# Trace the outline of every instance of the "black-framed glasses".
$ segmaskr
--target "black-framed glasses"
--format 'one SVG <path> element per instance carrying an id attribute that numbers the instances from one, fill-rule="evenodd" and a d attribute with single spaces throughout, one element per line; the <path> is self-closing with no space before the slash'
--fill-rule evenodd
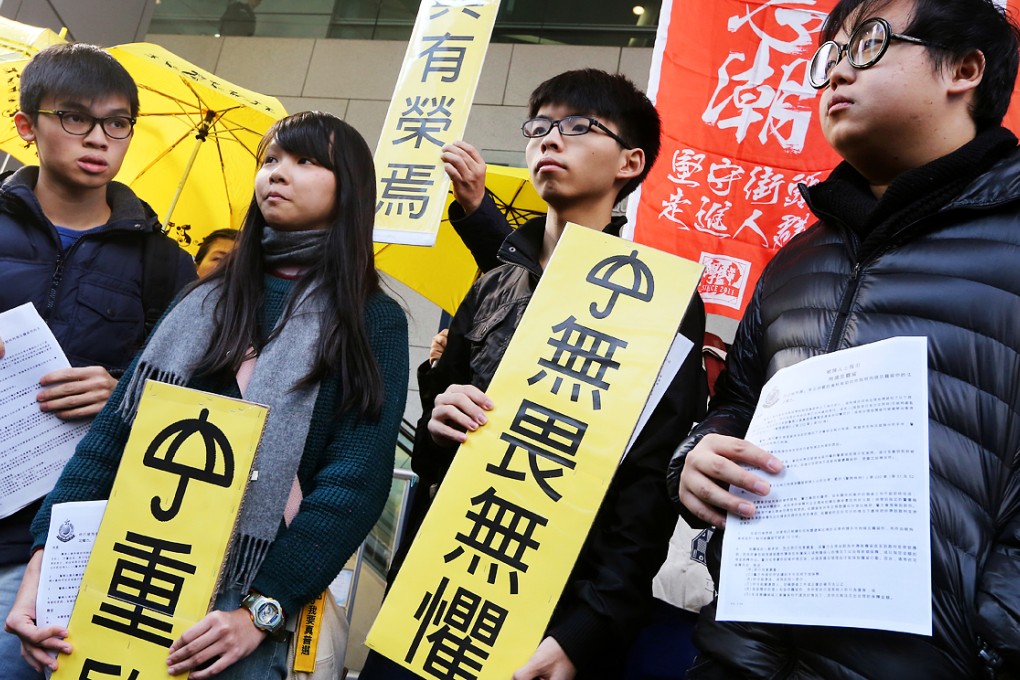
<path id="1" fill-rule="evenodd" d="M 592 127 L 596 127 L 618 142 L 625 150 L 634 148 L 594 117 L 573 115 L 556 120 L 540 117 L 527 120 L 522 124 L 521 129 L 524 136 L 528 138 L 544 137 L 550 133 L 555 126 L 562 136 L 577 136 L 589 133 Z"/>
<path id="2" fill-rule="evenodd" d="M 98 124 L 106 135 L 110 138 L 119 140 L 128 138 L 132 132 L 136 119 L 128 116 L 121 116 L 95 117 L 85 113 L 62 110 L 47 110 L 39 109 L 36 113 L 57 116 L 64 131 L 70 134 L 81 136 L 88 135 Z"/>
<path id="3" fill-rule="evenodd" d="M 877 17 L 866 20 L 855 29 L 845 45 L 841 45 L 831 40 L 822 43 L 814 55 L 809 66 L 809 83 L 816 89 L 824 88 L 829 84 L 831 72 L 845 53 L 851 66 L 857 69 L 866 69 L 877 63 L 885 54 L 892 40 L 899 40 L 921 45 L 936 46 L 932 43 L 915 37 L 893 32 L 887 20 Z"/>

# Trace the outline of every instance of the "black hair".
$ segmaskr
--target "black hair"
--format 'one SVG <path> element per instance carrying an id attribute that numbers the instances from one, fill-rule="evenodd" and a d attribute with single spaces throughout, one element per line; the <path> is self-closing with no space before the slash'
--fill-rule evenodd
<path id="1" fill-rule="evenodd" d="M 212 231 L 203 239 L 194 258 L 196 265 L 201 263 L 204 260 L 215 241 L 220 240 L 236 241 L 239 231 L 231 228 L 225 228 Z"/>
<path id="2" fill-rule="evenodd" d="M 111 55 L 97 46 L 83 43 L 72 43 L 50 46 L 37 53 L 24 68 L 20 77 L 19 109 L 34 120 L 44 98 L 51 97 L 89 102 L 104 97 L 123 96 L 129 103 L 131 117 L 137 117 L 139 110 L 139 98 L 137 86 L 128 71 Z"/>
<path id="3" fill-rule="evenodd" d="M 630 80 L 622 74 L 612 74 L 598 69 L 581 69 L 562 73 L 542 83 L 532 92 L 529 102 L 529 118 L 534 118 L 541 107 L 548 105 L 560 105 L 570 109 L 579 115 L 587 114 L 615 124 L 621 137 L 633 148 L 643 149 L 646 164 L 641 174 L 627 182 L 621 189 L 616 198 L 617 203 L 635 190 L 650 171 L 659 153 L 661 124 L 659 114 L 647 96 Z"/>
<path id="4" fill-rule="evenodd" d="M 930 42 L 926 47 L 937 70 L 946 68 L 974 50 L 980 50 L 984 56 L 985 66 L 982 80 L 976 88 L 971 108 L 971 115 L 979 131 L 1001 124 L 1009 105 L 1020 62 L 1020 32 L 1013 18 L 992 0 L 915 0 L 910 24 L 902 29 L 903 33 Z M 892 0 L 841 0 L 830 13 L 823 28 L 820 41 L 831 40 L 844 26 L 849 33 L 853 27 L 849 22 L 872 17 Z"/>
<path id="5" fill-rule="evenodd" d="M 363 314 L 368 300 L 380 287 L 375 265 L 372 236 L 376 199 L 373 153 L 361 135 L 347 123 L 330 113 L 310 111 L 294 114 L 276 122 L 265 135 L 257 152 L 260 164 L 271 141 L 289 153 L 314 159 L 318 164 L 333 171 L 337 183 L 333 216 L 322 247 L 321 256 L 297 281 L 283 319 L 289 318 L 294 302 L 309 288 L 319 288 L 327 297 L 318 350 L 313 369 L 299 384 L 307 385 L 331 375 L 338 375 L 343 397 L 340 410 L 356 409 L 361 415 L 377 418 L 383 403 L 382 378 L 368 340 Z M 216 323 L 208 353 L 197 369 L 200 375 L 228 369 L 236 373 L 249 346 L 261 350 L 274 336 L 262 337 L 259 328 L 260 309 L 264 298 L 263 283 L 264 266 L 262 239 L 266 222 L 254 196 L 230 259 L 209 276 L 208 281 L 223 280 L 223 292 L 215 312 Z"/>

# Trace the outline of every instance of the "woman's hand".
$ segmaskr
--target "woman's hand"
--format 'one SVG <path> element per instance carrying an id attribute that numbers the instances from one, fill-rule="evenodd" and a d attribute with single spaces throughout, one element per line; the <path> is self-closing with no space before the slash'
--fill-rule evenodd
<path id="1" fill-rule="evenodd" d="M 36 601 L 43 554 L 43 550 L 38 550 L 33 555 L 27 567 L 16 597 L 4 625 L 6 631 L 18 636 L 22 643 L 22 655 L 36 671 L 42 672 L 44 666 L 56 671 L 58 661 L 50 656 L 51 651 L 68 654 L 72 651 L 71 645 L 64 640 L 69 633 L 63 626 L 50 626 L 40 629 L 36 624 Z"/>
<path id="2" fill-rule="evenodd" d="M 169 675 L 177 675 L 191 671 L 190 677 L 197 680 L 214 676 L 252 653 L 268 634 L 255 627 L 250 614 L 245 608 L 231 611 L 213 611 L 187 630 L 169 647 L 170 654 L 167 661 Z M 192 670 L 212 659 L 217 659 L 209 667 L 198 671 Z"/>

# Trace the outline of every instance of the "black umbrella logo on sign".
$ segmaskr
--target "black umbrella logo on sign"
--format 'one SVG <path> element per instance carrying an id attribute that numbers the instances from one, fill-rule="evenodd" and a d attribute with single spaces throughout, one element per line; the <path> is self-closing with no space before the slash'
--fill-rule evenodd
<path id="1" fill-rule="evenodd" d="M 648 266 L 638 258 L 638 251 L 634 250 L 629 256 L 619 255 L 612 256 L 597 263 L 587 275 L 586 281 L 608 290 L 612 293 L 603 311 L 599 311 L 597 303 L 592 301 L 589 309 L 594 318 L 601 319 L 610 316 L 620 294 L 645 302 L 652 299 L 654 292 L 654 279 Z"/>
<path id="2" fill-rule="evenodd" d="M 176 475 L 180 478 L 175 495 L 168 509 L 163 509 L 161 499 L 155 495 L 151 501 L 151 513 L 157 520 L 165 522 L 174 518 L 179 512 L 188 483 L 192 479 L 222 487 L 230 487 L 234 472 L 234 459 L 231 446 L 224 432 L 208 420 L 209 409 L 202 409 L 198 418 L 180 420 L 163 429 L 153 440 L 146 451 L 143 462 L 146 466 Z M 187 439 L 193 436 L 200 436 L 204 445 L 204 466 L 200 468 L 185 462 L 177 462 L 176 457 Z M 222 452 L 222 472 L 217 472 L 218 453 Z M 169 439 L 164 455 L 160 457 L 160 449 Z"/>

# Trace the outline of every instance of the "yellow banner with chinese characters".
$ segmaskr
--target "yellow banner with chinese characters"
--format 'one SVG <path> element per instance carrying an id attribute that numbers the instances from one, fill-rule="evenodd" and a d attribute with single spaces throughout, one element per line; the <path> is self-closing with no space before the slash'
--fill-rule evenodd
<path id="1" fill-rule="evenodd" d="M 368 637 L 367 645 L 425 678 L 506 679 L 531 656 L 539 642 L 697 286 L 703 267 L 666 253 L 574 225 L 568 225 L 487 391 L 495 406 L 486 425 L 468 436 L 455 460 Z"/>
<path id="2" fill-rule="evenodd" d="M 499 0 L 421 0 L 416 22 L 390 104 L 375 155 L 377 182 L 377 201 L 374 237 L 375 242 L 425 246 L 433 246 L 445 206 L 450 181 L 440 159 L 440 147 L 463 137 L 499 5 Z"/>
<path id="3" fill-rule="evenodd" d="M 74 650 L 70 656 L 60 655 L 55 680 L 76 680 L 87 677 L 144 678 L 166 677 L 168 649 L 172 642 L 207 613 L 251 469 L 268 411 L 266 407 L 190 389 L 147 381 L 67 630 Z"/>

